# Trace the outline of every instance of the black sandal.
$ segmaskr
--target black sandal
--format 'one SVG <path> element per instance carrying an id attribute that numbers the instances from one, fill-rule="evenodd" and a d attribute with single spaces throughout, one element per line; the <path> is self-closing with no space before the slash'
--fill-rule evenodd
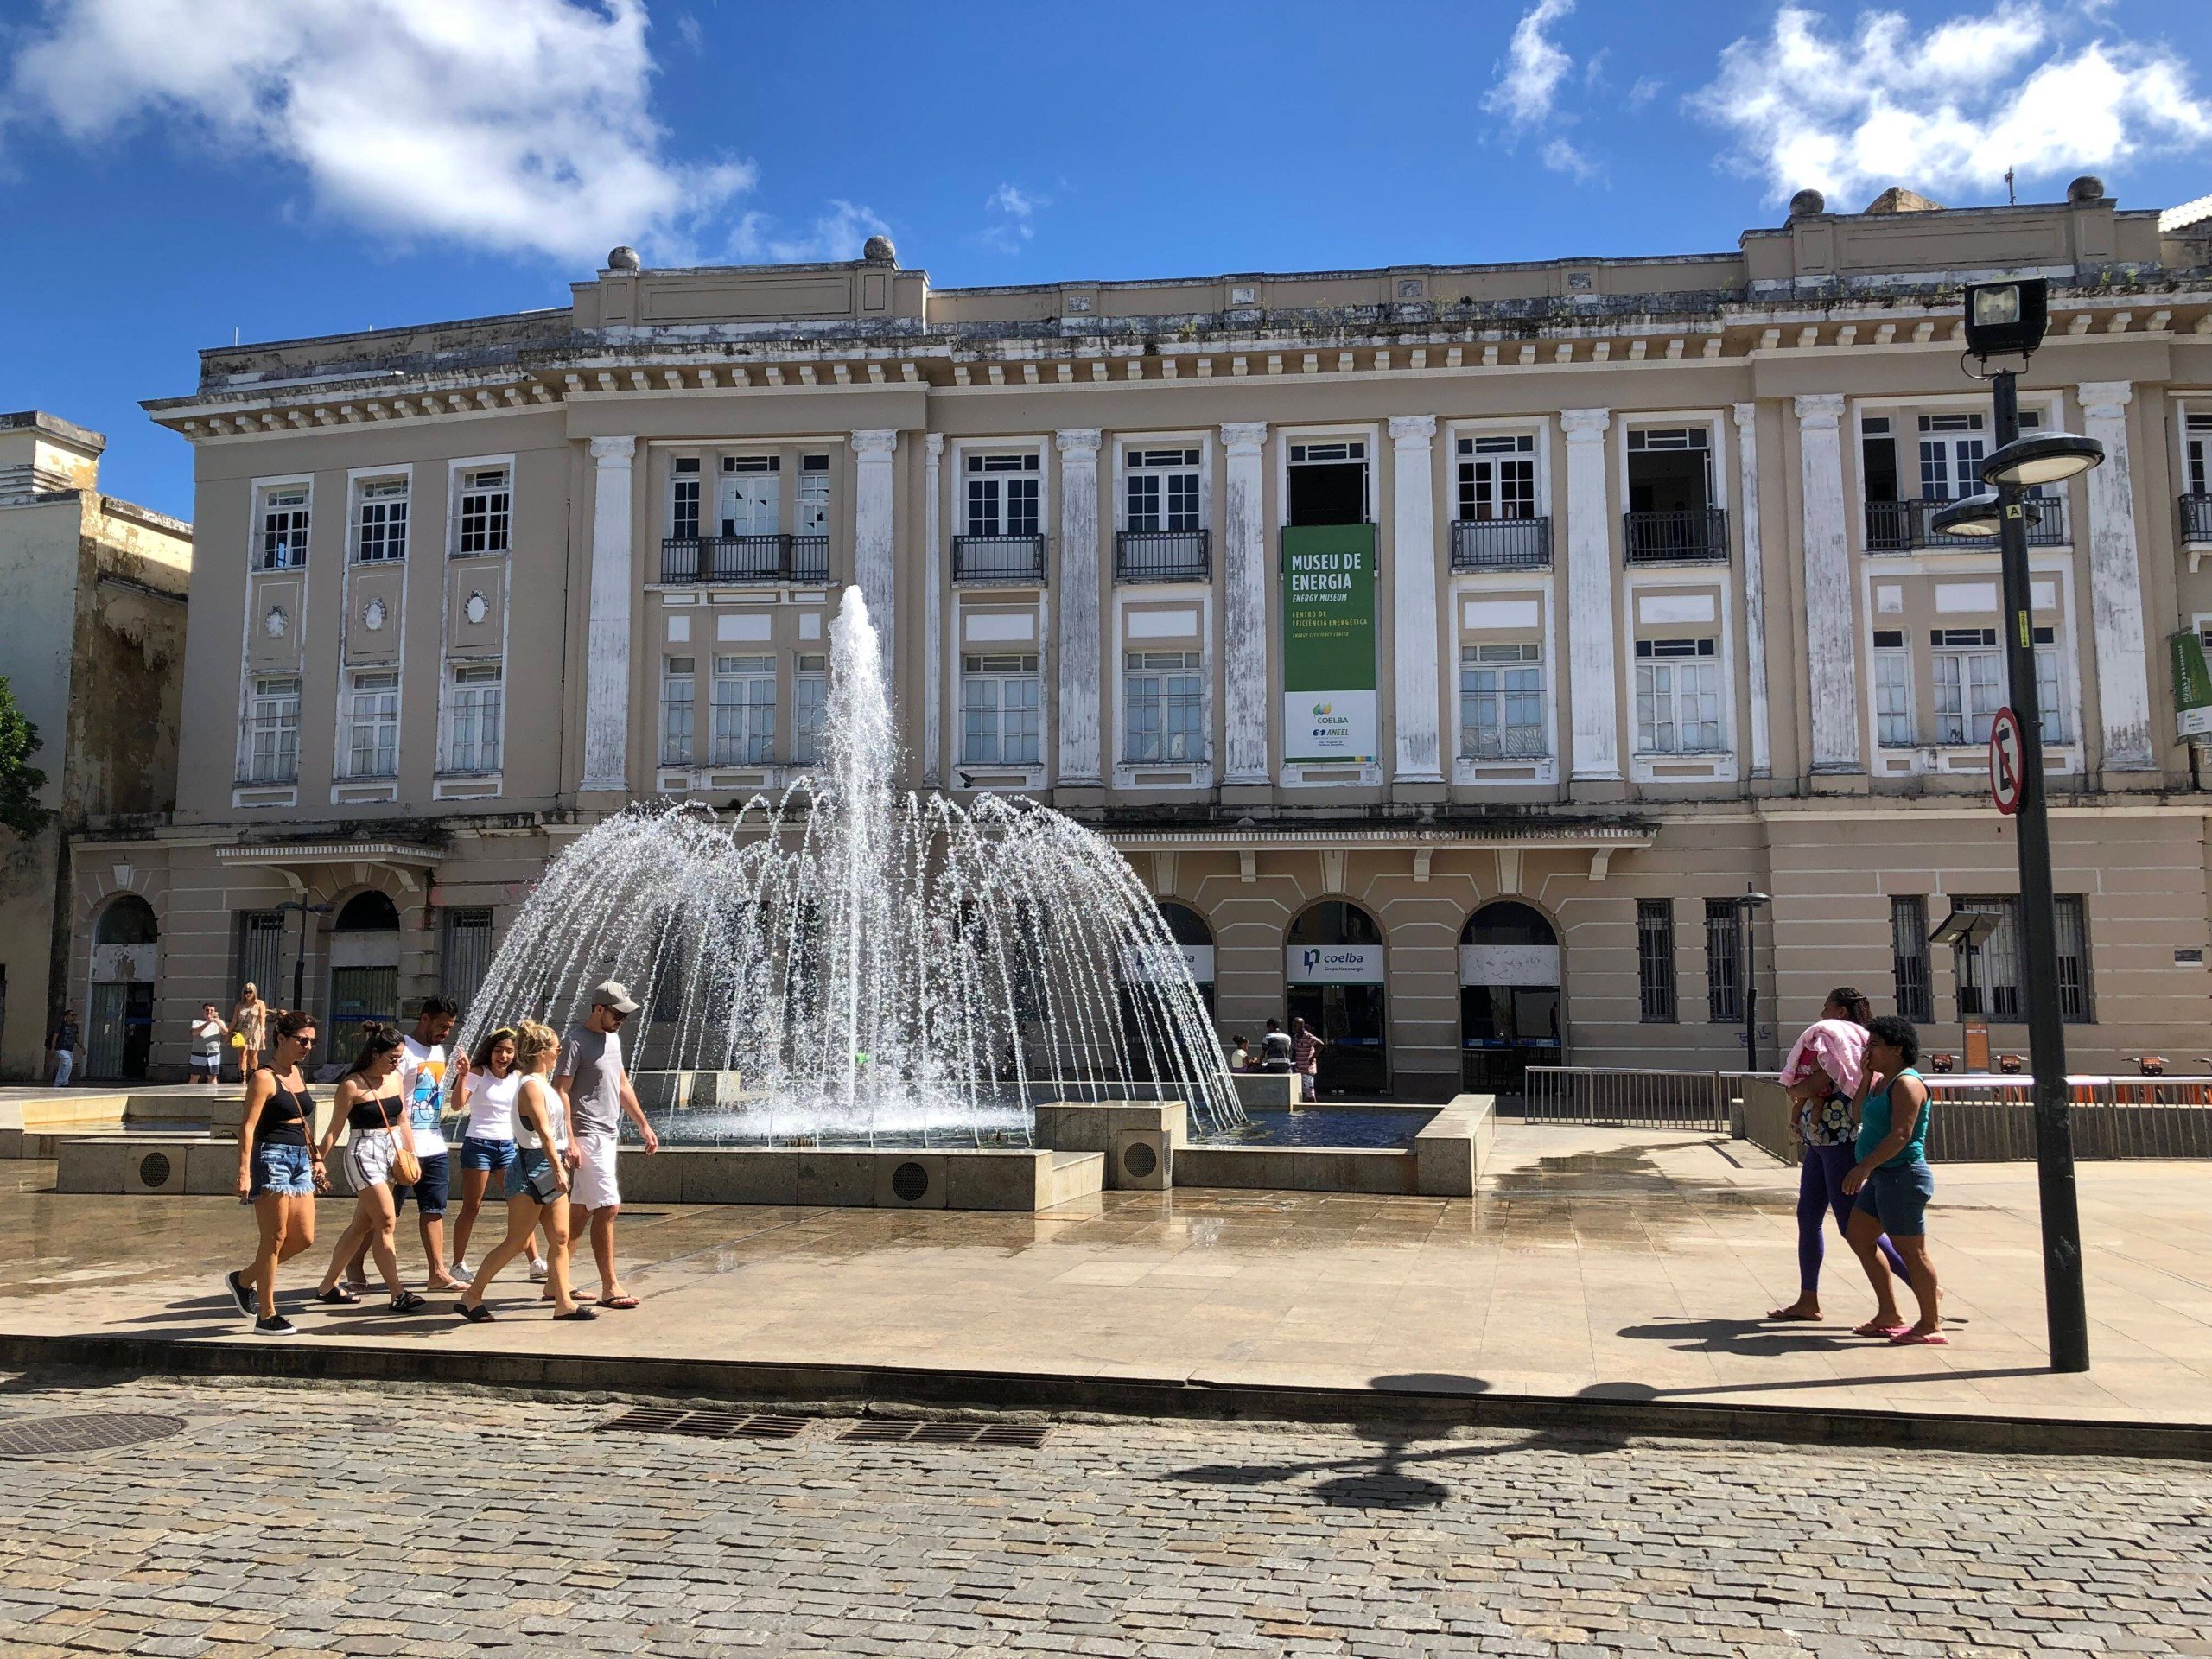
<path id="1" fill-rule="evenodd" d="M 480 1302 L 473 1306 L 463 1301 L 457 1301 L 454 1306 L 454 1313 L 471 1323 L 492 1322 L 496 1316 Z"/>
<path id="2" fill-rule="evenodd" d="M 426 1299 L 410 1291 L 404 1292 L 391 1299 L 389 1311 L 397 1313 L 413 1313 L 420 1311 L 428 1306 Z"/>
<path id="3" fill-rule="evenodd" d="M 358 1295 L 342 1286 L 335 1286 L 328 1289 L 319 1291 L 314 1300 L 320 1304 L 332 1306 L 348 1306 L 356 1305 L 361 1300 Z"/>
<path id="4" fill-rule="evenodd" d="M 598 1315 L 590 1306 L 580 1305 L 566 1313 L 556 1313 L 552 1317 L 556 1320 L 595 1320 Z"/>

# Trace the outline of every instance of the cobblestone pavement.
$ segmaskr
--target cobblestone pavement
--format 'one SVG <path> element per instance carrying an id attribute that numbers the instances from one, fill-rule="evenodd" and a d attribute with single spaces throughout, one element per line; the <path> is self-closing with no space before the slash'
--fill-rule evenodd
<path id="1" fill-rule="evenodd" d="M 108 1387 L 0 1389 L 0 1432 L 40 1414 L 151 1411 L 188 1420 L 183 1433 L 122 1450 L 0 1460 L 0 1652 L 250 1655 L 289 1649 L 421 1656 L 836 1652 L 840 1654 L 1945 1654 L 1980 1648 L 2212 1655 L 2212 1469 L 2182 1464 L 1815 1450 L 1686 1442 L 1580 1443 L 1553 1436 L 1481 1433 L 1409 1441 L 1369 1431 L 1157 1422 L 1059 1423 L 1044 1449 L 842 1443 L 842 1421 L 817 1421 L 792 1441 L 725 1441 L 598 1431 L 618 1408 L 574 1400 L 148 1381 Z"/>

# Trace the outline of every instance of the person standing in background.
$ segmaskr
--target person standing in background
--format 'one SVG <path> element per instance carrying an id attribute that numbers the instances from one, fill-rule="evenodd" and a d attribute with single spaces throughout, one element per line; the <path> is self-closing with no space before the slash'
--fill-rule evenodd
<path id="1" fill-rule="evenodd" d="M 270 1010 L 252 982 L 245 984 L 231 1020 L 234 1042 L 239 1052 L 241 1081 L 250 1077 L 261 1064 L 261 1053 L 265 1043 Z"/>
<path id="2" fill-rule="evenodd" d="M 80 1029 L 73 1008 L 65 1006 L 49 1033 L 47 1046 L 52 1070 L 53 1086 L 59 1089 L 68 1086 L 74 1070 L 77 1052 L 80 1042 Z"/>
<path id="3" fill-rule="evenodd" d="M 444 1254 L 444 1217 L 450 1190 L 450 1159 L 441 1122 L 448 1090 L 448 1058 L 444 1044 L 455 1022 L 458 1008 L 449 999 L 435 995 L 424 1000 L 412 1033 L 403 1039 L 397 1070 L 401 1091 L 407 1102 L 412 1147 L 422 1168 L 418 1181 L 391 1189 L 395 1221 L 410 1194 L 417 1204 L 419 1232 L 428 1268 L 426 1288 L 432 1292 L 458 1290 L 463 1284 L 448 1268 Z M 367 1245 L 365 1241 L 347 1263 L 347 1282 L 356 1288 L 365 1287 Z M 457 1099 L 468 1073 L 466 1054 L 456 1060 L 450 1084 Z"/>
<path id="4" fill-rule="evenodd" d="M 191 1045 L 188 1060 L 188 1081 L 206 1080 L 213 1088 L 219 1088 L 219 1073 L 224 1044 L 231 1028 L 213 1002 L 203 1003 L 200 1016 L 190 1024 Z"/>
<path id="5" fill-rule="evenodd" d="M 587 1215 L 593 1251 L 601 1280 L 600 1306 L 620 1312 L 639 1305 L 620 1284 L 615 1262 L 614 1225 L 620 1202 L 617 1174 L 617 1137 L 621 1116 L 626 1114 L 637 1124 L 648 1154 L 658 1152 L 658 1136 L 643 1113 L 626 1072 L 620 1027 L 639 1007 L 623 985 L 608 980 L 593 988 L 591 1012 L 585 1023 L 570 1029 L 562 1042 L 552 1084 L 561 1096 L 577 1159 L 569 1198 L 571 1211 Z M 584 1224 L 571 1220 L 570 1237 L 582 1231 Z"/>
<path id="6" fill-rule="evenodd" d="M 1300 1077 L 1300 1098 L 1306 1103 L 1315 1103 L 1318 1097 L 1318 1059 L 1322 1046 L 1321 1040 L 1302 1018 L 1293 1018 L 1291 1040 L 1294 1070 Z"/>

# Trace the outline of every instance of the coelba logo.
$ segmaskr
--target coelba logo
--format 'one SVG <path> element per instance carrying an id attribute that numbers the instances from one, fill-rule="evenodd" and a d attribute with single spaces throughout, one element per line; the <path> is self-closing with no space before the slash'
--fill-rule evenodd
<path id="1" fill-rule="evenodd" d="M 1312 712 L 1316 717 L 1327 715 L 1332 713 L 1332 705 L 1326 702 L 1319 702 L 1313 705 Z"/>
<path id="2" fill-rule="evenodd" d="M 1322 951 L 1317 948 L 1308 948 L 1303 950 L 1301 966 L 1306 969 L 1310 969 L 1319 965 L 1322 957 Z"/>

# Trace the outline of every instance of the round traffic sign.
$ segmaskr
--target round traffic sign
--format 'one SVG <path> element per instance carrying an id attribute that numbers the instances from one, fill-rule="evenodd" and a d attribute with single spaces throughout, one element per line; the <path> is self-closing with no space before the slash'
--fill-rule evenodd
<path id="1" fill-rule="evenodd" d="M 1998 811 L 2007 816 L 2016 813 L 2021 803 L 2026 775 L 2023 738 L 2019 723 L 2010 706 L 2000 708 L 1993 716 L 1989 740 L 1990 792 Z"/>

